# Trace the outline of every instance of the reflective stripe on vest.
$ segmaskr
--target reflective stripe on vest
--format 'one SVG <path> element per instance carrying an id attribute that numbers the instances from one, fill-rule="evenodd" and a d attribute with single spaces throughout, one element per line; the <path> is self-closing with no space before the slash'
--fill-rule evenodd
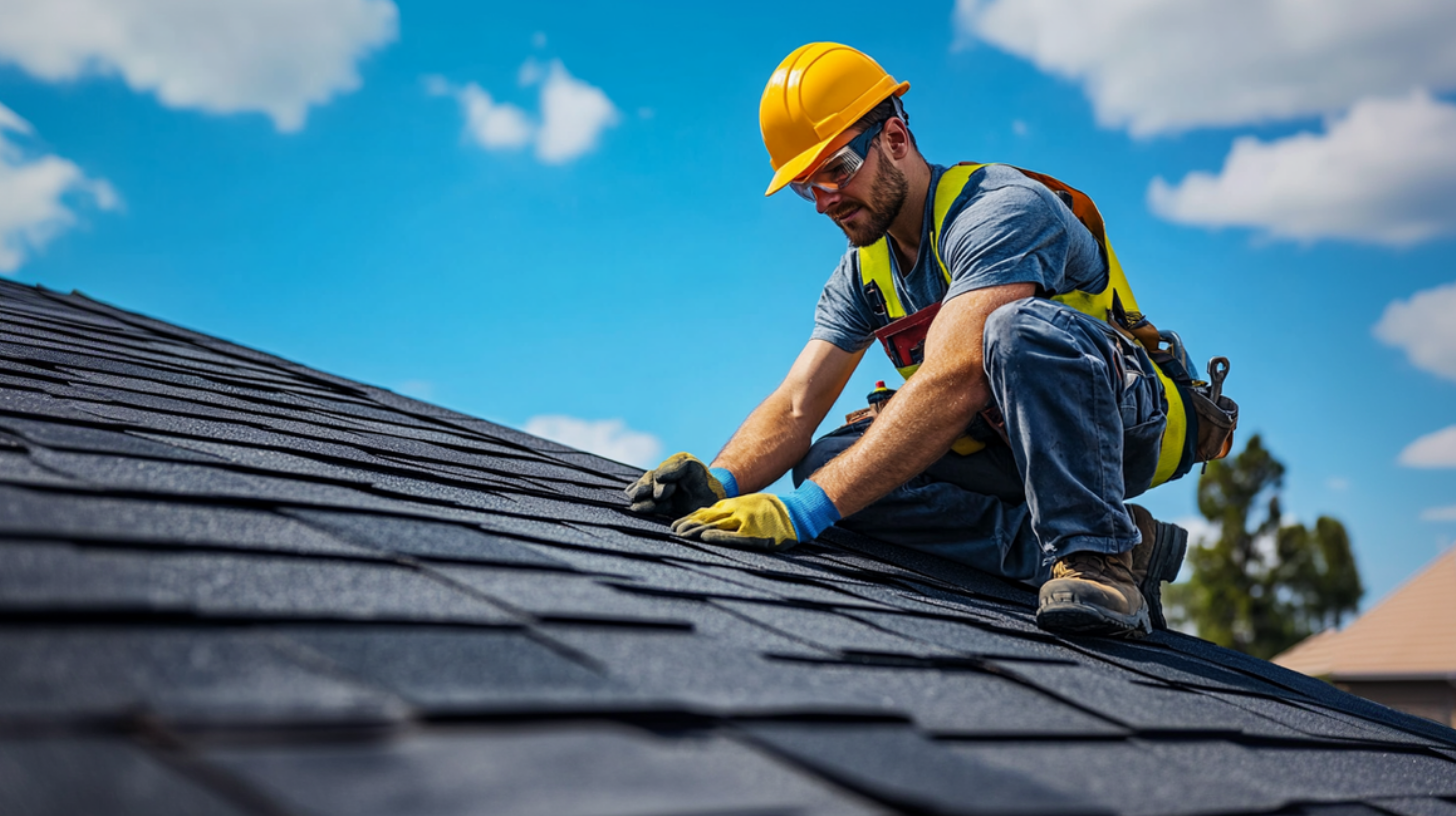
<path id="1" fill-rule="evenodd" d="M 1095 215 L 1095 207 L 1087 198 L 1093 217 L 1078 217 L 1096 238 L 1108 262 L 1108 284 L 1099 292 L 1093 293 L 1077 290 L 1053 296 L 1052 299 L 1099 320 L 1107 320 L 1113 312 L 1114 293 L 1126 312 L 1139 311 L 1135 298 L 1102 226 L 1100 215 Z M 1188 423 L 1182 394 L 1176 385 L 1160 367 L 1155 366 L 1167 405 L 1165 430 L 1162 439 L 1158 465 L 1151 485 L 1155 486 L 1182 474 Z M 896 291 L 894 271 L 888 239 L 883 237 L 876 242 L 857 251 L 862 285 L 877 287 L 885 304 L 887 316 L 892 322 L 907 315 Z M 930 248 L 948 286 L 951 281 L 951 275 L 940 254 L 941 235 L 947 215 L 974 173 L 987 165 L 966 163 L 949 168 L 943 173 L 937 185 L 933 203 Z M 897 369 L 907 379 L 918 369 L 919 365 L 908 365 Z M 1013 168 L 1042 183 L 1053 180 Z"/>

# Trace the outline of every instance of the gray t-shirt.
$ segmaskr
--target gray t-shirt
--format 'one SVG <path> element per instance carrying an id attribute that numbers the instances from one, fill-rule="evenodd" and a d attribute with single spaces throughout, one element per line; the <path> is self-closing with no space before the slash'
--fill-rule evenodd
<path id="1" fill-rule="evenodd" d="M 946 168 L 932 164 L 932 183 L 927 197 L 919 257 L 910 273 L 904 274 L 892 251 L 896 293 L 908 314 L 973 290 L 1014 283 L 1034 283 L 1040 295 L 1049 296 L 1073 290 L 1100 291 L 1107 283 L 1107 267 L 1094 237 L 1050 189 L 1006 165 L 989 165 L 975 172 L 947 214 L 941 252 L 952 281 L 947 285 L 929 243 L 935 188 Z M 856 248 L 850 246 L 823 290 L 816 309 L 814 337 L 854 353 L 871 343 L 874 331 L 890 322 L 886 315 L 875 314 L 862 285 Z"/>

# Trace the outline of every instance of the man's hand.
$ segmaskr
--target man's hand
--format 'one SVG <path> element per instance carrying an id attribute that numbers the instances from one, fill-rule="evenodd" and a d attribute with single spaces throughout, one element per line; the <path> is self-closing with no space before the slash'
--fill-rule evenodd
<path id="1" fill-rule="evenodd" d="M 647 472 L 625 490 L 633 512 L 664 515 L 674 518 L 679 518 L 736 494 L 736 489 L 731 490 L 701 461 L 687 453 L 678 453 L 665 460 L 655 469 Z M 731 475 L 724 470 L 722 474 L 731 479 Z"/>
<path id="2" fill-rule="evenodd" d="M 671 528 L 679 535 L 700 540 L 706 543 L 766 550 L 787 550 L 799 542 L 811 540 L 839 519 L 840 515 L 823 491 L 813 481 L 806 481 L 798 490 L 782 497 L 765 493 L 755 493 L 725 500 L 694 512 L 674 522 Z"/>

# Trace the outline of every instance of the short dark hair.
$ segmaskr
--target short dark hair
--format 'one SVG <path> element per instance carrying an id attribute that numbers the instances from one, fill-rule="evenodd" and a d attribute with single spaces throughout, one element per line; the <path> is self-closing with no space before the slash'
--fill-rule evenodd
<path id="1" fill-rule="evenodd" d="M 908 116 L 898 98 L 893 95 L 884 99 L 858 120 L 850 127 L 860 132 L 867 130 L 892 118 L 900 118 L 906 125 L 906 129 L 909 134 L 912 147 L 918 149 L 913 132 L 908 129 Z"/>

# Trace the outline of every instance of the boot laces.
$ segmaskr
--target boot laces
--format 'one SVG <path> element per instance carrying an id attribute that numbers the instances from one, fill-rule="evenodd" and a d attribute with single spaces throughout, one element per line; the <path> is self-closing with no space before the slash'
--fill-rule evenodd
<path id="1" fill-rule="evenodd" d="M 1127 558 L 1127 554 L 1106 554 L 1087 551 L 1081 551 L 1072 553 L 1057 561 L 1053 567 L 1053 578 L 1066 578 L 1086 580 L 1102 583 L 1115 583 L 1130 584 L 1135 583 L 1130 569 L 1124 562 Z"/>

